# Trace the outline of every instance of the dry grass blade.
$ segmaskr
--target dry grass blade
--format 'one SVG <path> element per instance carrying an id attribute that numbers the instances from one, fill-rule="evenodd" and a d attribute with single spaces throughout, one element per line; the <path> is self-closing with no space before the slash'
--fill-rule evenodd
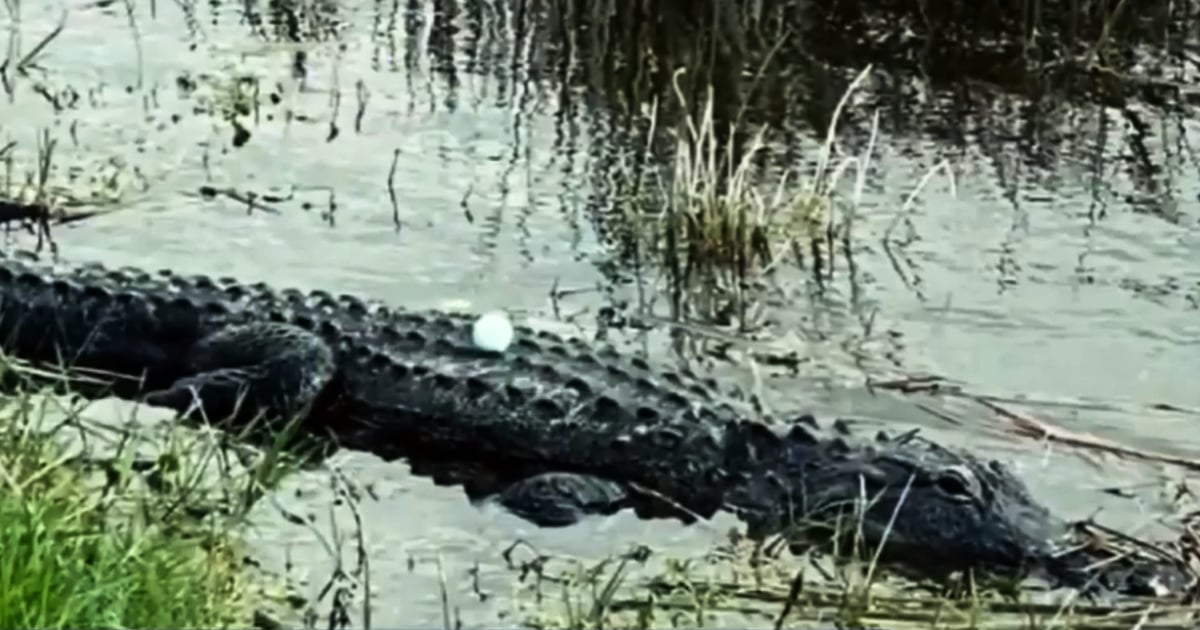
<path id="1" fill-rule="evenodd" d="M 858 582 L 845 573 L 840 580 L 822 569 L 813 580 L 802 567 L 755 564 L 753 554 L 744 545 L 685 560 L 667 558 L 658 563 L 647 563 L 648 554 L 641 552 L 637 564 L 615 557 L 592 563 L 570 558 L 547 556 L 535 551 L 533 562 L 511 564 L 523 586 L 516 601 L 524 623 L 536 628 L 641 628 L 686 627 L 805 628 L 856 627 L 1032 630 L 1047 627 L 1089 628 L 1111 630 L 1128 628 L 1135 624 L 1167 630 L 1191 628 L 1199 610 L 1196 605 L 1153 601 L 1132 601 L 1109 605 L 1082 603 L 1069 597 L 1060 601 L 1033 596 L 1004 597 L 974 589 L 957 598 L 921 590 L 893 580 Z M 562 597 L 557 601 L 540 596 L 547 583 L 559 587 Z"/>
<path id="2" fill-rule="evenodd" d="M 36 63 L 37 59 L 46 49 L 64 30 L 67 23 L 68 12 L 64 10 L 56 26 L 33 47 L 29 52 L 25 54 L 15 66 L 15 69 L 23 75 L 27 75 L 29 68 L 33 67 Z"/>
<path id="3" fill-rule="evenodd" d="M 1014 433 L 1040 440 L 1048 440 L 1076 447 L 1102 451 L 1117 455 L 1175 465 L 1194 470 L 1200 470 L 1200 459 L 1171 455 L 1125 445 L 1087 433 L 1071 431 L 1054 425 L 1046 421 L 1017 413 L 985 399 L 976 399 L 978 403 L 990 409 L 1010 422 Z"/>

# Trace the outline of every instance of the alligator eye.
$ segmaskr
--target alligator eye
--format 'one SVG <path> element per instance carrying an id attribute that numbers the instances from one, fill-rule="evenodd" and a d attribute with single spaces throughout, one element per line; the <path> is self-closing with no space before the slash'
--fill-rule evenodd
<path id="1" fill-rule="evenodd" d="M 958 466 L 953 466 L 939 471 L 934 481 L 936 487 L 948 496 L 957 500 L 969 500 L 975 498 L 978 494 L 978 482 L 973 472 L 966 468 Z"/>

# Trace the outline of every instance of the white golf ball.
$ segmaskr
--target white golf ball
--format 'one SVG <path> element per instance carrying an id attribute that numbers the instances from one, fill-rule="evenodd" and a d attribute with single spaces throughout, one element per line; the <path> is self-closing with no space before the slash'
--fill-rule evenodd
<path id="1" fill-rule="evenodd" d="M 481 315 L 473 324 L 472 333 L 473 343 L 480 349 L 495 352 L 504 352 L 512 342 L 515 334 L 513 326 L 507 314 L 502 311 L 491 311 Z"/>

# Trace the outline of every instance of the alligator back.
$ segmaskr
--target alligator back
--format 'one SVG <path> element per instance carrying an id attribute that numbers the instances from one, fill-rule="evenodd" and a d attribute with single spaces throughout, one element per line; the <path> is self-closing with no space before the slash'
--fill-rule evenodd
<path id="1" fill-rule="evenodd" d="M 538 472 L 550 470 L 587 472 L 645 486 L 708 513 L 718 508 L 719 496 L 737 472 L 758 458 L 753 437 L 777 441 L 761 424 L 745 420 L 753 415 L 749 404 L 726 395 L 688 370 L 659 370 L 640 358 L 621 355 L 611 348 L 518 326 L 514 343 L 502 354 L 477 349 L 471 341 L 472 316 L 429 311 L 415 312 L 349 296 L 239 283 L 234 279 L 89 265 L 53 265 L 29 253 L 16 253 L 0 258 L 0 327 L 6 351 L 36 362 L 71 355 L 73 364 L 140 378 L 145 389 L 160 387 L 192 372 L 184 359 L 198 341 L 230 326 L 259 322 L 288 324 L 312 333 L 334 350 L 342 417 L 324 417 L 344 445 L 394 457 L 410 456 L 414 448 L 436 448 Z M 137 392 L 127 387 L 114 393 L 133 398 Z"/>
<path id="2" fill-rule="evenodd" d="M 346 399 L 338 436 L 342 444 L 393 459 L 438 448 L 444 456 L 470 457 L 517 469 L 527 475 L 556 471 L 584 473 L 621 481 L 670 499 L 705 518 L 721 507 L 727 490 L 751 471 L 766 472 L 788 435 L 751 419 L 750 405 L 719 393 L 689 375 L 655 370 L 639 359 L 622 357 L 610 349 L 592 351 L 583 341 L 519 331 L 512 347 L 503 353 L 484 351 L 472 345 L 469 320 L 435 313 L 409 313 L 393 316 L 405 325 L 379 327 L 372 338 L 347 338 L 341 346 Z M 806 429 L 799 428 L 797 443 L 809 448 L 816 442 Z"/>

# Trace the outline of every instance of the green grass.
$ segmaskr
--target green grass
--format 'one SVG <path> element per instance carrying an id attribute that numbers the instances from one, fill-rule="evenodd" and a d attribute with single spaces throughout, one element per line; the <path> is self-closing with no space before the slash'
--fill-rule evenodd
<path id="1" fill-rule="evenodd" d="M 103 515 L 75 490 L 60 487 L 7 493 L 0 500 L 0 518 L 5 524 L 0 540 L 0 628 L 169 627 L 216 627 L 232 620 L 229 587 L 238 568 L 213 547 L 215 541 L 181 536 L 156 526 L 138 527 L 105 524 Z"/>
<path id="2" fill-rule="evenodd" d="M 263 576 L 251 574 L 236 534 L 245 512 L 265 487 L 264 465 L 279 474 L 279 457 L 258 456 L 240 469 L 212 466 L 227 461 L 220 438 L 174 426 L 159 431 L 137 426 L 132 419 L 116 424 L 88 420 L 80 407 L 30 385 L 0 399 L 0 579 L 0 628 L 195 628 L 248 627 L 251 616 L 269 600 L 267 593 L 276 586 Z M 5 366 L 7 376 L 25 371 Z"/>

